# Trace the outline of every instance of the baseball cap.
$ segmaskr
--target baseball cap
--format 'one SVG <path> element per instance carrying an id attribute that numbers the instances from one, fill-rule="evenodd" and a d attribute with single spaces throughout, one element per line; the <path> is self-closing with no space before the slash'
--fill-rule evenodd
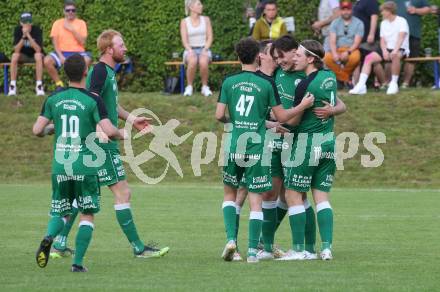
<path id="1" fill-rule="evenodd" d="M 20 18 L 20 22 L 25 23 L 32 23 L 32 14 L 29 12 L 25 12 L 21 14 Z"/>
<path id="2" fill-rule="evenodd" d="M 352 9 L 352 3 L 349 1 L 342 1 L 340 5 L 340 8 L 343 9 Z"/>

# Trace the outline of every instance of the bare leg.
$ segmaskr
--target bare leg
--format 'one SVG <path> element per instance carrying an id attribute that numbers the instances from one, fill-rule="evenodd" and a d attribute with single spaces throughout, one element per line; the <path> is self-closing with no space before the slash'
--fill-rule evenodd
<path id="1" fill-rule="evenodd" d="M 194 54 L 190 54 L 192 55 L 188 55 L 187 60 L 187 85 L 193 85 L 194 80 L 197 67 L 197 56 Z"/>
<path id="2" fill-rule="evenodd" d="M 51 56 L 46 56 L 44 59 L 44 64 L 49 75 L 55 83 L 59 82 L 60 80 L 58 72 L 56 68 L 55 67 L 55 62 Z"/>
<path id="3" fill-rule="evenodd" d="M 404 66 L 404 83 L 408 85 L 409 85 L 413 76 L 415 68 L 415 63 L 410 62 L 406 62 Z"/>
<path id="4" fill-rule="evenodd" d="M 43 54 L 39 53 L 35 53 L 34 56 L 35 61 L 36 65 L 36 80 L 38 81 L 42 81 L 43 75 Z"/>
<path id="5" fill-rule="evenodd" d="M 201 54 L 199 58 L 199 64 L 201 80 L 203 86 L 207 86 L 208 84 L 209 70 L 208 65 L 209 67 L 209 58 L 207 54 Z"/>
<path id="6" fill-rule="evenodd" d="M 11 73 L 11 80 L 17 80 L 18 62 L 20 57 L 20 53 L 13 53 L 11 59 L 11 63 L 10 67 Z"/>

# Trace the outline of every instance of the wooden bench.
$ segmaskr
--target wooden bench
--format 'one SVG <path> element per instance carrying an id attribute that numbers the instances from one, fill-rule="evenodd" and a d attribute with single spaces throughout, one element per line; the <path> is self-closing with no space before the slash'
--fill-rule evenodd
<path id="1" fill-rule="evenodd" d="M 434 56 L 432 57 L 423 57 L 407 58 L 406 57 L 405 62 L 433 62 L 434 64 L 434 70 L 433 68 L 434 74 L 434 79 L 435 85 L 434 85 L 436 89 L 439 89 L 440 84 L 439 83 L 439 68 L 440 56 Z"/>
<path id="2" fill-rule="evenodd" d="M 182 95 L 184 92 L 185 84 L 184 86 L 185 78 L 185 66 L 184 62 L 180 61 L 169 61 L 164 63 L 167 66 L 174 66 L 178 68 L 179 68 L 180 86 L 180 91 Z M 231 65 L 236 66 L 240 65 L 240 61 L 214 61 L 209 64 L 211 65 Z"/>
<path id="3" fill-rule="evenodd" d="M 9 69 L 10 63 L 0 63 L 0 67 L 1 65 L 3 68 L 3 74 L 4 74 L 3 78 L 4 94 L 7 95 L 9 90 Z M 19 66 L 35 66 L 35 63 L 20 63 Z"/>

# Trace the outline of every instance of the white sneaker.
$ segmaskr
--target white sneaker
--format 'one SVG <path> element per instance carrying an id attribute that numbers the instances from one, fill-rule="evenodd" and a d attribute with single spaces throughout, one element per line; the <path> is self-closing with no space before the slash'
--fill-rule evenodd
<path id="1" fill-rule="evenodd" d="M 330 249 L 325 249 L 321 252 L 320 256 L 322 260 L 332 260 L 333 258 L 332 253 Z"/>
<path id="2" fill-rule="evenodd" d="M 251 255 L 247 257 L 247 263 L 258 263 L 259 261 L 260 260 L 256 257 L 258 256 Z"/>
<path id="3" fill-rule="evenodd" d="M 317 260 L 318 258 L 318 257 L 317 253 L 313 253 L 306 251 L 304 251 L 306 261 L 307 260 Z"/>
<path id="4" fill-rule="evenodd" d="M 44 96 L 45 94 L 44 90 L 43 85 L 37 85 L 35 89 L 36 91 L 36 95 L 39 96 Z"/>
<path id="5" fill-rule="evenodd" d="M 226 244 L 222 254 L 222 258 L 226 261 L 232 261 L 233 259 L 234 254 L 236 250 L 236 244 L 234 240 L 231 240 L 226 243 L 228 244 Z"/>
<path id="6" fill-rule="evenodd" d="M 393 82 L 391 82 L 388 87 L 386 94 L 389 95 L 397 94 L 399 92 L 399 88 L 397 83 Z"/>
<path id="7" fill-rule="evenodd" d="M 358 95 L 363 95 L 367 93 L 367 89 L 366 85 L 364 85 L 357 83 L 359 84 L 356 84 L 354 88 L 349 91 L 349 94 Z"/>
<path id="8" fill-rule="evenodd" d="M 238 251 L 236 251 L 233 256 L 232 262 L 233 261 L 243 261 L 243 259 Z"/>
<path id="9" fill-rule="evenodd" d="M 202 85 L 201 94 L 204 95 L 206 97 L 211 96 L 213 94 L 209 87 L 209 86 L 204 85 L 203 87 Z"/>
<path id="10" fill-rule="evenodd" d="M 192 96 L 193 92 L 193 87 L 190 85 L 189 85 L 185 87 L 184 96 Z"/>
<path id="11" fill-rule="evenodd" d="M 270 260 L 274 259 L 274 257 L 273 253 L 268 252 L 263 250 L 262 250 L 258 252 L 256 256 L 257 256 L 258 260 Z"/>
<path id="12" fill-rule="evenodd" d="M 16 96 L 17 94 L 17 90 L 16 86 L 12 85 L 9 86 L 8 96 Z"/>
<path id="13" fill-rule="evenodd" d="M 305 260 L 305 253 L 304 251 L 300 252 L 292 251 L 294 250 L 290 250 L 286 252 L 286 254 L 282 257 L 274 260 L 283 261 L 301 260 Z"/>

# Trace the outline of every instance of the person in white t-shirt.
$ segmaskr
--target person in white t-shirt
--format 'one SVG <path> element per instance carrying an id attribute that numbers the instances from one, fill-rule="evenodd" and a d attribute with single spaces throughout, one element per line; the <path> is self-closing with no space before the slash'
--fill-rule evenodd
<path id="1" fill-rule="evenodd" d="M 403 18 L 397 15 L 397 7 L 395 3 L 391 1 L 386 1 L 380 8 L 383 18 L 380 29 L 380 49 L 367 55 L 365 59 L 359 81 L 353 89 L 348 92 L 351 94 L 366 94 L 367 90 L 366 85 L 367 80 L 373 66 L 380 63 L 383 60 L 391 63 L 391 80 L 388 85 L 387 94 L 396 94 L 399 90 L 398 82 L 401 66 L 401 59 L 409 55 L 409 29 L 407 21 Z M 383 84 L 385 79 L 384 76 L 377 76 L 380 82 Z"/>
<path id="2" fill-rule="evenodd" d="M 208 77 L 209 73 L 208 66 L 211 60 L 211 53 L 210 48 L 213 41 L 213 31 L 209 17 L 202 15 L 203 6 L 200 0 L 185 0 L 185 12 L 187 17 L 183 19 L 180 24 L 180 30 L 182 43 L 185 49 L 183 56 L 183 60 L 187 66 L 187 85 L 184 92 L 184 96 L 191 96 L 193 93 L 193 83 L 198 64 L 200 69 L 200 75 L 202 84 L 201 93 L 205 96 L 210 96 L 212 93 L 208 85 Z"/>

